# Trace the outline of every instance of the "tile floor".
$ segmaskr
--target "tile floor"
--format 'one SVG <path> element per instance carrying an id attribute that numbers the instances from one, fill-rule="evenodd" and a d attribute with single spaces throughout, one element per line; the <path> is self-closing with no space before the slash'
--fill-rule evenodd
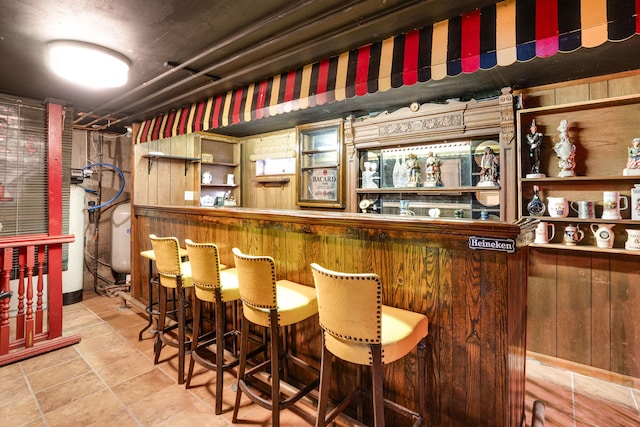
<path id="1" fill-rule="evenodd" d="M 175 357 L 165 357 L 171 350 L 165 348 L 160 365 L 153 366 L 152 335 L 145 333 L 142 343 L 138 341 L 138 333 L 147 321 L 137 308 L 122 309 L 123 301 L 119 298 L 109 298 L 87 291 L 82 302 L 64 307 L 64 329 L 66 335 L 80 333 L 83 339 L 79 344 L 0 368 L 0 426 L 229 426 L 234 397 L 230 387 L 234 380 L 232 374 L 227 374 L 222 416 L 213 415 L 214 400 L 211 373 L 200 369 L 193 380 L 193 387 L 188 390 L 176 383 Z M 527 360 L 527 393 L 526 400 L 527 426 L 530 421 L 533 400 L 540 399 L 546 403 L 546 426 L 640 426 L 640 390 L 590 378 L 570 371 L 549 367 L 539 362 Z M 269 425 L 270 413 L 244 400 L 240 413 L 244 425 Z M 313 426 L 312 410 L 299 411 L 285 410 L 282 415 L 282 426 Z"/>

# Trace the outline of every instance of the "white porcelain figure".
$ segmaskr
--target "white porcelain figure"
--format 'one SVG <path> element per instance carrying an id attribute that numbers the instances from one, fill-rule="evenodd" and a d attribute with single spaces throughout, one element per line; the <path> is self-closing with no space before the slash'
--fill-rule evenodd
<path id="1" fill-rule="evenodd" d="M 559 160 L 559 166 L 560 170 L 557 177 L 568 177 L 575 176 L 574 167 L 575 169 L 575 160 L 574 162 L 576 148 L 574 144 L 570 142 L 567 133 L 568 125 L 567 120 L 562 119 L 560 125 L 557 129 L 560 131 L 559 140 L 554 146 L 554 150 Z"/>

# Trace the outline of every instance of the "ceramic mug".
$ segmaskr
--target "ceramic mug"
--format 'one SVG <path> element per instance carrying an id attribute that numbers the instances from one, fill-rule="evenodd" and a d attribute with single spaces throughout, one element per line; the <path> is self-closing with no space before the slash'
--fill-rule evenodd
<path id="1" fill-rule="evenodd" d="M 545 244 L 552 240 L 555 235 L 555 227 L 553 224 L 545 222 L 539 222 L 536 228 L 535 232 L 535 236 L 534 243 L 543 243 Z"/>
<path id="2" fill-rule="evenodd" d="M 628 238 L 625 244 L 625 247 L 627 250 L 640 251 L 640 229 L 626 229 L 627 235 L 628 233 Z"/>
<path id="3" fill-rule="evenodd" d="M 564 237 L 564 243 L 567 245 L 575 245 L 583 239 L 584 235 L 583 231 L 579 229 L 579 227 L 570 224 L 565 228 Z"/>
<path id="4" fill-rule="evenodd" d="M 570 204 L 571 209 L 575 211 L 578 215 L 578 218 L 585 219 L 591 219 L 595 218 L 594 203 L 593 201 L 589 201 L 583 200 L 585 201 L 572 201 Z"/>
<path id="5" fill-rule="evenodd" d="M 620 211 L 628 208 L 628 200 L 626 196 L 621 196 L 619 191 L 603 191 L 603 210 L 602 219 L 612 219 L 617 220 L 621 219 Z"/>
<path id="6" fill-rule="evenodd" d="M 547 197 L 547 209 L 550 216 L 555 217 L 567 217 L 569 212 L 569 205 L 567 199 L 564 197 Z"/>

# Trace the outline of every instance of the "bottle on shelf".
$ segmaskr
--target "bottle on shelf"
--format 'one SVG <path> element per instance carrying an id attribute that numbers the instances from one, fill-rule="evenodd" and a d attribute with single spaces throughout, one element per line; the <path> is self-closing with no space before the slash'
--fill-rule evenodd
<path id="1" fill-rule="evenodd" d="M 544 203 L 540 200 L 539 193 L 539 186 L 534 184 L 533 189 L 533 196 L 532 200 L 528 203 L 527 208 L 528 211 L 531 216 L 541 216 L 545 213 L 546 209 Z"/>

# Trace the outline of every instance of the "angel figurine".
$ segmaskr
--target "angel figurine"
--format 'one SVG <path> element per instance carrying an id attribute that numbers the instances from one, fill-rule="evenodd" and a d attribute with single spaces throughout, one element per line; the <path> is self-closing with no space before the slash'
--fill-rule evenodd
<path id="1" fill-rule="evenodd" d="M 623 171 L 623 176 L 640 175 L 640 138 L 634 138 L 632 141 L 632 145 L 628 149 L 628 159 L 626 167 Z"/>

